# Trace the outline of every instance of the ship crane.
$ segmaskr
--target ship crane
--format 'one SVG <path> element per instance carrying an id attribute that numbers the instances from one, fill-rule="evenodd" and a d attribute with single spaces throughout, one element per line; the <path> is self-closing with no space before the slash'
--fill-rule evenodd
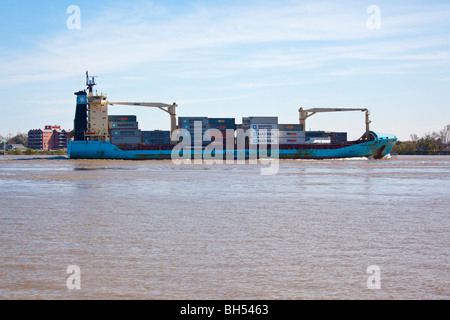
<path id="1" fill-rule="evenodd" d="M 366 113 L 365 118 L 366 130 L 365 137 L 366 135 L 366 140 L 369 140 L 370 132 L 370 124 L 371 122 L 369 118 L 370 114 L 369 110 L 365 108 L 313 108 L 304 110 L 302 107 L 299 109 L 300 121 L 300 131 L 305 131 L 306 127 L 306 119 L 311 116 L 317 113 L 322 112 L 329 112 L 352 111 L 361 111 Z"/>
<path id="2" fill-rule="evenodd" d="M 163 103 L 159 103 L 139 102 L 108 102 L 108 104 L 112 106 L 117 105 L 135 106 L 148 107 L 155 107 L 163 111 L 168 113 L 170 115 L 171 123 L 171 133 L 173 133 L 177 128 L 177 107 L 178 107 L 176 103 L 171 104 L 173 105 Z"/>

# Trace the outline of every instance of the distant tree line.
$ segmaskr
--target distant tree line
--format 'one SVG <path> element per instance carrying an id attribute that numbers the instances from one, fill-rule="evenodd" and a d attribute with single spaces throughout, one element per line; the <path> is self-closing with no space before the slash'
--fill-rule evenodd
<path id="1" fill-rule="evenodd" d="M 410 141 L 398 141 L 394 146 L 391 153 L 402 155 L 430 154 L 450 154 L 450 124 L 443 129 L 439 131 L 435 131 L 426 134 L 420 138 L 415 134 L 410 135 Z"/>
<path id="2" fill-rule="evenodd" d="M 15 135 L 9 134 L 4 138 L 1 139 L 5 141 L 6 141 L 7 144 L 20 144 L 26 147 L 27 147 L 28 143 L 28 134 L 24 133 L 18 133 Z"/>

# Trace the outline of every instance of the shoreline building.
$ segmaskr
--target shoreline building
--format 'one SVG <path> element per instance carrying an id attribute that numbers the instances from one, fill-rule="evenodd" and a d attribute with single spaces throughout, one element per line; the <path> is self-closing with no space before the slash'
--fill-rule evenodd
<path id="1" fill-rule="evenodd" d="M 28 133 L 28 148 L 39 150 L 58 150 L 67 148 L 67 143 L 69 135 L 67 131 L 61 129 L 61 126 L 56 126 L 46 125 L 44 130 L 40 129 L 30 130 Z"/>

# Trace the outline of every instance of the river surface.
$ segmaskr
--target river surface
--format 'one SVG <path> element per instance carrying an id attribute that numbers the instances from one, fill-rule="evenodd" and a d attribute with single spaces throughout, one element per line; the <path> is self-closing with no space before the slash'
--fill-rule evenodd
<path id="1" fill-rule="evenodd" d="M 231 165 L 175 164 L 170 161 L 138 161 L 70 160 L 62 157 L 0 156 L 0 299 L 257 299 L 450 299 L 450 265 L 449 261 L 450 227 L 450 156 L 399 156 L 377 161 L 364 159 L 340 160 L 281 161 L 276 175 L 261 175 L 262 164 Z M 68 273 L 68 266 L 77 266 L 80 272 Z M 79 284 L 80 289 L 72 289 L 69 284 Z M 381 289 L 368 289 L 375 284 L 379 284 Z M 366 272 L 370 266 L 379 272 Z"/>

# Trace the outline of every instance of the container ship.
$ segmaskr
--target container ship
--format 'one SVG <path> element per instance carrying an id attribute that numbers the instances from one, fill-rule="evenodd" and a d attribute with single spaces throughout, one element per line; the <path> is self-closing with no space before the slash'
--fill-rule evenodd
<path id="1" fill-rule="evenodd" d="M 388 156 L 397 139 L 394 135 L 377 133 L 370 130 L 369 110 L 365 108 L 321 108 L 299 109 L 299 122 L 291 124 L 278 123 L 278 117 L 242 117 L 242 124 L 237 124 L 234 118 L 182 117 L 177 116 L 178 104 L 174 104 L 142 102 L 109 102 L 106 95 L 94 93 L 95 79 L 86 72 L 86 89 L 75 93 L 77 100 L 72 140 L 68 142 L 68 154 L 71 159 L 121 159 L 125 160 L 164 159 L 173 159 L 174 154 L 185 159 L 201 159 L 206 153 L 216 159 L 246 159 L 268 157 L 283 159 L 325 159 L 363 157 L 375 159 L 381 159 Z M 365 112 L 366 130 L 358 140 L 348 141 L 346 132 L 306 131 L 306 119 L 315 114 L 323 112 L 340 112 L 342 111 L 358 111 Z M 140 130 L 136 115 L 109 115 L 108 107 L 116 105 L 139 106 L 157 108 L 169 114 L 170 118 L 170 131 L 159 130 L 147 131 Z"/>

